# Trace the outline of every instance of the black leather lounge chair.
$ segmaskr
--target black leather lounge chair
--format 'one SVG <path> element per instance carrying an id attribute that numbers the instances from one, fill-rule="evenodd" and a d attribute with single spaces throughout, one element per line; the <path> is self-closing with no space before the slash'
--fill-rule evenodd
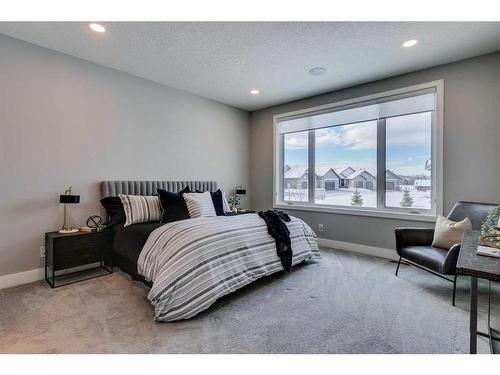
<path id="1" fill-rule="evenodd" d="M 411 228 L 406 227 L 395 229 L 396 245 L 396 249 L 399 256 L 399 261 L 396 270 L 396 277 L 398 273 L 402 258 L 410 264 L 429 272 L 453 283 L 453 288 L 452 305 L 455 306 L 456 283 L 457 278 L 456 271 L 456 266 L 460 249 L 460 243 L 456 244 L 449 249 L 444 249 L 431 246 L 433 239 L 434 229 Z M 471 202 L 457 202 L 449 213 L 448 218 L 454 221 L 460 221 L 467 217 L 471 220 L 473 230 L 480 230 L 482 224 L 485 220 L 487 216 L 496 205 L 490 204 Z"/>

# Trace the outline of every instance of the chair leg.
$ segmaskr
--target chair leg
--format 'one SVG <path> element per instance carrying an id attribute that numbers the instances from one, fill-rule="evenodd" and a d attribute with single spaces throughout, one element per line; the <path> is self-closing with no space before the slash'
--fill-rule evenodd
<path id="1" fill-rule="evenodd" d="M 455 306 L 456 289 L 457 277 L 457 275 L 455 274 L 453 285 L 453 293 L 452 302 L 452 306 Z"/>
<path id="2" fill-rule="evenodd" d="M 398 275 L 398 271 L 400 266 L 401 260 L 403 258 L 399 257 L 399 259 L 395 274 L 396 278 Z"/>

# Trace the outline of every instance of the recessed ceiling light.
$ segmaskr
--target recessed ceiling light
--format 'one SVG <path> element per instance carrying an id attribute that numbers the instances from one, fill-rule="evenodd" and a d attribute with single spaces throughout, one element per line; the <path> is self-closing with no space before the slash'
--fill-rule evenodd
<path id="1" fill-rule="evenodd" d="M 96 32 L 100 33 L 104 33 L 106 31 L 105 27 L 100 24 L 96 23 L 89 23 L 88 25 L 90 29 Z"/>
<path id="2" fill-rule="evenodd" d="M 418 40 L 414 39 L 410 39 L 412 40 L 408 40 L 403 43 L 402 46 L 406 48 L 415 46 L 418 42 Z"/>
<path id="3" fill-rule="evenodd" d="M 309 70 L 309 74 L 313 76 L 317 76 L 324 75 L 327 71 L 327 69 L 323 67 L 316 67 Z"/>
<path id="4" fill-rule="evenodd" d="M 250 90 L 250 94 L 254 95 L 258 95 L 260 93 L 259 90 L 255 89 L 251 89 L 253 90 Z"/>

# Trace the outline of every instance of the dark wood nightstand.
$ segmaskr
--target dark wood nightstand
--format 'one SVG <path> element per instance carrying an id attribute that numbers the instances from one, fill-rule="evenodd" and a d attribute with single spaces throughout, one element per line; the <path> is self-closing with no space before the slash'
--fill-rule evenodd
<path id="1" fill-rule="evenodd" d="M 113 273 L 112 258 L 113 232 L 109 229 L 98 232 L 83 232 L 69 233 L 49 232 L 45 234 L 46 257 L 45 260 L 45 279 L 49 284 L 53 288 L 105 275 L 106 274 Z M 56 286 L 56 278 L 63 278 L 68 279 L 70 275 L 74 276 L 81 273 L 89 273 L 91 270 L 94 274 L 92 276 L 69 281 Z M 100 264 L 93 268 L 67 273 L 59 272 L 61 271 L 94 263 Z M 99 273 L 95 276 L 95 271 L 104 271 Z"/>
<path id="2" fill-rule="evenodd" d="M 254 213 L 256 212 L 252 210 L 244 210 L 242 211 L 232 212 L 228 212 L 224 215 L 227 216 L 233 216 L 245 214 Z"/>

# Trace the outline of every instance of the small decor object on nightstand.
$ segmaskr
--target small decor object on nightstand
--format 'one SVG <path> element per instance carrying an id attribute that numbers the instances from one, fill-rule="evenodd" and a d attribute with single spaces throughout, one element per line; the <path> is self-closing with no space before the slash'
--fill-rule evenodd
<path id="1" fill-rule="evenodd" d="M 106 227 L 102 222 L 102 218 L 98 215 L 92 215 L 87 219 L 86 226 L 80 227 L 80 231 L 85 232 L 96 232 L 101 231 L 106 229 Z"/>
<path id="2" fill-rule="evenodd" d="M 240 186 L 236 186 L 234 190 L 235 192 L 233 196 L 228 200 L 228 204 L 231 211 L 236 213 L 238 211 L 238 207 L 240 202 L 240 196 L 242 195 L 246 195 L 246 189 L 244 189 Z"/>
<path id="3" fill-rule="evenodd" d="M 60 203 L 64 203 L 64 224 L 62 230 L 58 231 L 61 233 L 73 233 L 78 232 L 78 229 L 75 229 L 70 226 L 67 225 L 67 204 L 75 204 L 79 203 L 80 197 L 79 195 L 72 195 L 71 192 L 71 186 L 69 186 L 69 188 L 65 191 L 64 195 L 60 195 Z"/>

